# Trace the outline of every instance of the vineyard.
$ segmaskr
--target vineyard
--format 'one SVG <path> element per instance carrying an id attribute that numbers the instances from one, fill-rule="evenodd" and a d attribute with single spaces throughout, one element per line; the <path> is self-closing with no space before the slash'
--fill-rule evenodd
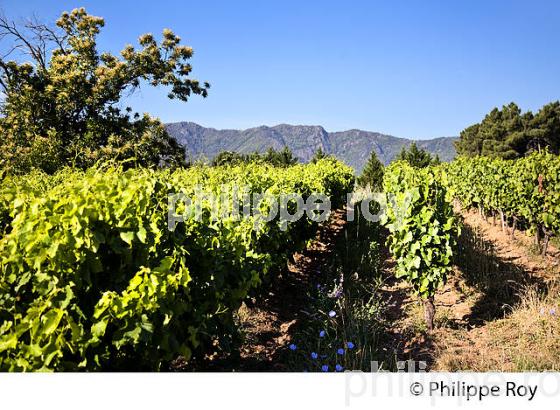
<path id="1" fill-rule="evenodd" d="M 309 215 L 286 223 L 267 217 L 274 203 L 284 194 L 299 194 L 305 200 L 318 193 L 327 194 L 333 209 L 343 209 L 355 183 L 352 169 L 327 157 L 310 164 L 282 167 L 250 162 L 237 165 L 199 166 L 175 170 L 124 169 L 110 164 L 83 171 L 67 169 L 50 176 L 40 172 L 4 178 L 0 188 L 1 240 L 0 369 L 7 371 L 64 370 L 168 370 L 179 363 L 181 368 L 207 368 L 210 357 L 228 357 L 244 343 L 238 336 L 269 295 L 280 290 L 283 282 L 294 280 L 285 266 L 296 263 L 294 255 L 312 248 L 317 231 L 327 229 L 332 222 L 319 222 Z M 307 292 L 305 309 L 319 313 L 302 315 L 299 304 L 288 314 L 299 317 L 295 332 L 285 332 L 272 350 L 280 352 L 281 369 L 324 371 L 367 368 L 373 359 L 394 367 L 394 353 L 380 353 L 392 324 L 384 297 L 388 283 L 406 283 L 406 293 L 422 306 L 422 322 L 428 334 L 438 334 L 438 295 L 456 275 L 458 261 L 464 257 L 463 209 L 477 209 L 482 218 L 498 214 L 503 228 L 512 239 L 516 231 L 535 235 L 540 252 L 546 255 L 549 242 L 559 233 L 560 197 L 560 160 L 546 152 L 514 161 L 483 158 L 460 158 L 450 163 L 418 169 L 398 160 L 385 169 L 383 184 L 387 206 L 380 222 L 366 222 L 357 205 L 358 221 L 345 223 L 344 230 L 328 239 L 334 244 L 328 252 L 317 252 L 303 272 L 304 279 L 288 292 Z M 222 208 L 218 218 L 208 194 L 222 195 L 239 186 L 248 187 L 247 195 L 259 194 L 261 200 L 252 204 L 260 211 L 244 215 Z M 197 216 L 189 204 L 170 202 L 170 194 L 201 199 Z M 383 258 L 395 262 L 387 278 Z M 286 295 L 279 296 L 278 309 L 287 308 Z M 169 217 L 179 215 L 185 217 L 169 226 Z M 287 201 L 290 214 L 297 213 L 294 202 Z M 222 370 L 236 365 L 225 359 Z"/>
<path id="2" fill-rule="evenodd" d="M 512 234 L 520 227 L 530 230 L 535 236 L 535 244 L 540 247 L 543 236 L 542 252 L 546 253 L 550 238 L 560 235 L 560 160 L 558 156 L 548 153 L 534 153 L 519 160 L 507 160 L 478 157 L 470 159 L 460 158 L 445 167 L 449 175 L 449 187 L 453 194 L 465 208 L 477 208 L 482 216 L 492 215 L 494 219 L 499 215 L 503 230 L 509 229 Z"/>
<path id="3" fill-rule="evenodd" d="M 385 175 L 384 187 L 388 197 L 388 229 L 391 233 L 390 242 L 390 250 L 397 262 L 396 277 L 404 277 L 411 283 L 413 290 L 425 300 L 427 325 L 429 330 L 433 330 L 434 306 L 433 301 L 436 290 L 444 284 L 451 269 L 453 254 L 459 229 L 458 222 L 453 212 L 450 195 L 447 190 L 445 174 L 437 170 L 429 169 L 418 170 L 405 163 L 397 162 L 390 166 Z"/>
<path id="4" fill-rule="evenodd" d="M 5 180 L 2 186 L 3 237 L 0 242 L 2 295 L 0 314 L 3 324 L 0 330 L 0 367 L 4 370 L 29 370 L 124 369 L 135 368 L 155 370 L 180 355 L 187 361 L 197 349 L 210 349 L 218 343 L 226 343 L 233 327 L 233 314 L 247 296 L 268 284 L 290 254 L 303 247 L 316 228 L 311 220 L 306 218 L 281 230 L 277 222 L 266 222 L 263 215 L 240 218 L 212 219 L 209 209 L 203 209 L 203 220 L 188 219 L 173 230 L 167 229 L 168 193 L 195 194 L 195 187 L 201 185 L 205 191 L 218 193 L 225 183 L 249 186 L 252 191 L 277 195 L 281 192 L 296 192 L 306 197 L 315 192 L 328 192 L 334 204 L 341 204 L 353 183 L 352 171 L 338 162 L 324 160 L 315 164 L 284 169 L 263 165 L 190 169 L 175 171 L 124 170 L 120 168 L 92 169 L 86 172 L 67 171 L 52 177 L 37 174 L 30 178 Z M 259 230 L 253 228 L 260 221 Z"/>
<path id="5" fill-rule="evenodd" d="M 321 222 L 308 215 L 286 223 L 267 217 L 274 203 L 285 193 L 301 195 L 304 200 L 320 192 L 327 195 L 333 209 L 342 209 L 355 184 L 352 170 L 334 159 L 326 158 L 311 164 L 280 167 L 259 163 L 167 170 L 129 169 L 107 164 L 82 171 L 67 169 L 50 176 L 37 171 L 24 177 L 5 177 L 0 187 L 1 237 L 0 364 L 1 370 L 165 370 L 171 367 L 208 366 L 208 358 L 229 356 L 245 343 L 240 334 L 260 305 L 286 281 L 286 266 L 295 263 L 294 255 L 312 248 L 317 231 L 328 229 L 332 221 Z M 359 221 L 344 223 L 344 237 L 332 235 L 329 253 L 315 255 L 303 270 L 307 278 L 288 291 L 308 296 L 307 309 L 323 313 L 300 317 L 294 334 L 281 334 L 286 342 L 277 347 L 285 370 L 366 369 L 376 359 L 391 367 L 395 360 L 374 350 L 387 343 L 386 333 L 392 325 L 383 296 L 388 283 L 404 277 L 409 294 L 422 306 L 421 321 L 429 333 L 438 331 L 437 298 L 451 276 L 455 282 L 458 260 L 465 259 L 461 209 L 475 209 L 484 220 L 499 215 L 502 229 L 513 239 L 515 230 L 536 236 L 539 252 L 546 254 L 549 241 L 558 235 L 560 208 L 560 160 L 545 152 L 514 161 L 483 158 L 460 158 L 450 163 L 418 169 L 401 160 L 386 167 L 383 182 L 387 206 L 378 222 L 368 222 L 360 212 L 361 203 L 355 204 Z M 216 209 L 208 195 L 222 195 L 240 186 L 248 187 L 246 194 L 259 194 L 260 202 L 252 203 L 260 212 L 242 215 L 229 209 Z M 197 215 L 188 203 L 174 203 L 169 195 L 201 199 Z M 395 261 L 387 278 L 382 259 Z M 287 201 L 290 215 L 297 213 L 293 202 Z M 305 273 L 312 265 L 321 275 Z M 278 304 L 290 307 L 285 294 Z M 286 315 L 300 316 L 299 307 Z M 170 225 L 169 217 L 183 216 Z M 343 222 L 345 215 L 338 212 L 336 217 Z M 243 320 L 239 314 L 249 312 Z"/>
<path id="6" fill-rule="evenodd" d="M 10 1 L 0 8 L 0 369 L 4 407 L 36 407 L 42 410 L 80 406 L 97 410 L 100 399 L 114 407 L 290 408 L 371 408 L 403 402 L 421 407 L 442 404 L 450 408 L 487 401 L 542 406 L 560 395 L 560 203 L 560 57 L 549 49 L 560 30 L 560 2 L 530 3 L 396 2 L 295 2 L 291 4 L 264 2 L 140 2 Z"/>

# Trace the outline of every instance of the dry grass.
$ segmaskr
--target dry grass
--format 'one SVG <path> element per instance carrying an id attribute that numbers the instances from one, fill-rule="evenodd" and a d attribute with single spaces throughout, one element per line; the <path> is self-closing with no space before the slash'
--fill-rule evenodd
<path id="1" fill-rule="evenodd" d="M 466 215 L 464 228 L 459 243 L 459 256 L 454 271 L 445 287 L 436 294 L 436 328 L 432 334 L 427 335 L 422 305 L 413 298 L 401 305 L 402 311 L 395 324 L 399 335 L 399 359 L 427 360 L 430 370 L 445 371 L 560 371 L 560 271 L 557 261 L 557 253 L 543 257 L 529 252 L 530 243 L 519 233 L 514 241 L 498 227 L 493 226 L 472 215 Z"/>
<path id="2" fill-rule="evenodd" d="M 450 371 L 468 370 L 473 371 L 525 371 L 560 370 L 560 285 L 552 278 L 558 278 L 558 266 L 553 258 L 534 255 L 530 252 L 530 243 L 520 234 L 514 242 L 498 229 L 485 223 L 478 218 L 468 215 L 465 220 L 466 224 L 460 243 L 462 247 L 456 275 L 462 286 L 454 290 L 464 294 L 472 290 L 469 302 L 471 312 L 464 325 L 453 328 L 444 325 L 434 333 L 434 369 Z"/>
<path id="3" fill-rule="evenodd" d="M 510 315 L 502 319 L 489 322 L 483 327 L 471 330 L 460 329 L 454 332 L 440 332 L 436 335 L 438 348 L 435 370 L 456 371 L 462 370 L 477 371 L 527 371 L 560 370 L 560 294 L 558 285 L 553 285 L 546 294 L 533 287 L 522 294 L 518 305 L 514 307 Z"/>

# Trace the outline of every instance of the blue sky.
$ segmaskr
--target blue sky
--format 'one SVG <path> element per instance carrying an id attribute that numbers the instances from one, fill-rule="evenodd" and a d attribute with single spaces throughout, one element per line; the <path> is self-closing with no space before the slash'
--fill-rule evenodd
<path id="1" fill-rule="evenodd" d="M 158 35 L 164 27 L 172 28 L 195 51 L 193 76 L 212 85 L 208 98 L 194 97 L 187 103 L 167 100 L 165 90 L 144 88 L 128 102 L 137 110 L 154 114 L 166 122 L 187 120 L 218 128 L 241 128 L 282 123 L 322 125 L 329 131 L 357 128 L 413 138 L 456 135 L 465 127 L 480 120 L 491 108 L 514 101 L 524 109 L 536 110 L 544 104 L 560 98 L 560 55 L 558 45 L 560 37 L 560 2 L 556 1 L 350 1 L 164 1 L 78 1 L 0 0 L 0 6 L 8 17 L 17 18 L 35 14 L 45 21 L 54 20 L 62 11 L 83 6 L 92 14 L 105 17 L 106 25 L 99 41 L 101 49 L 117 52 L 127 43 L 135 44 L 137 36 L 148 31 Z"/>

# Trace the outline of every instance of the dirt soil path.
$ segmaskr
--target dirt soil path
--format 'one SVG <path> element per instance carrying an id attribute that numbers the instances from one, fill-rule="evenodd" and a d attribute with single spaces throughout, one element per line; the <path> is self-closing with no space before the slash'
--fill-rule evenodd
<path id="1" fill-rule="evenodd" d="M 316 237 L 303 252 L 295 254 L 286 272 L 280 275 L 273 287 L 275 291 L 263 296 L 250 305 L 243 305 L 239 312 L 242 332 L 244 336 L 244 341 L 240 349 L 240 371 L 280 371 L 287 370 L 283 363 L 282 356 L 285 352 L 300 321 L 307 313 L 305 309 L 309 306 L 308 293 L 312 284 L 310 278 L 321 271 L 321 267 L 329 258 L 334 249 L 337 237 L 341 234 L 346 223 L 346 210 L 337 210 L 332 213 L 328 222 L 320 227 Z"/>
<path id="2" fill-rule="evenodd" d="M 427 334 L 423 320 L 423 309 L 418 299 L 412 295 L 405 282 L 393 278 L 393 262 L 387 252 L 383 268 L 386 276 L 386 284 L 382 289 L 382 297 L 386 304 L 388 320 L 391 324 L 386 348 L 392 351 L 397 360 L 412 360 L 426 363 L 428 370 L 440 370 L 444 371 L 465 370 L 481 371 L 486 370 L 517 370 L 508 348 L 499 338 L 506 340 L 519 337 L 520 332 L 530 332 L 535 329 L 523 329 L 519 324 L 507 319 L 518 306 L 526 303 L 527 289 L 534 289 L 536 294 L 545 293 L 560 276 L 560 252 L 551 245 L 545 258 L 530 251 L 533 240 L 523 232 L 516 232 L 514 240 L 498 226 L 486 221 L 474 213 L 463 213 L 464 227 L 459 243 L 459 259 L 444 288 L 437 293 L 435 299 L 436 310 L 435 329 L 431 335 Z"/>

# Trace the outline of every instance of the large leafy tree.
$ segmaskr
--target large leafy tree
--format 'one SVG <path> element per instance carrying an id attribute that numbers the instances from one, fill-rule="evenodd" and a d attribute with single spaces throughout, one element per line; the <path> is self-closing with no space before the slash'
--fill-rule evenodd
<path id="1" fill-rule="evenodd" d="M 181 146 L 169 136 L 159 121 L 147 115 L 133 114 L 129 107 L 121 108 L 122 97 L 135 91 L 144 84 L 169 87 L 168 97 L 186 101 L 193 94 L 206 96 L 209 85 L 190 78 L 192 67 L 188 61 L 194 52 L 190 47 L 180 44 L 180 38 L 166 28 L 159 43 L 151 34 L 140 35 L 138 48 L 127 44 L 118 56 L 97 50 L 97 37 L 105 23 L 102 18 L 90 15 L 81 8 L 62 14 L 53 27 L 32 21 L 20 26 L 4 17 L 0 18 L 0 39 L 8 52 L 0 60 L 0 86 L 3 96 L 0 112 L 0 159 L 4 167 L 13 172 L 22 172 L 34 167 L 50 172 L 69 164 L 84 168 L 103 158 L 126 159 L 139 165 L 180 164 L 184 162 L 185 154 Z"/>

